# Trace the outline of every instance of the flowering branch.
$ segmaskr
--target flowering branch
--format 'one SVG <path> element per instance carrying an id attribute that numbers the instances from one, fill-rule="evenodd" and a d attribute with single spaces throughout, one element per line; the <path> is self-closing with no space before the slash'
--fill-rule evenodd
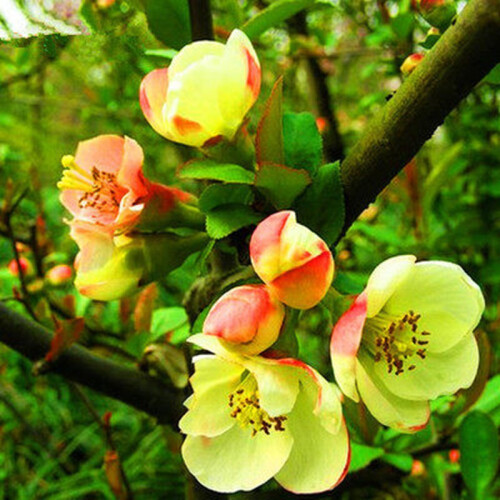
<path id="1" fill-rule="evenodd" d="M 399 171 L 406 165 L 449 114 L 486 74 L 499 62 L 500 50 L 500 2 L 496 0 L 471 0 L 459 16 L 455 24 L 449 28 L 417 68 L 370 124 L 364 134 L 345 159 L 341 166 L 346 206 L 344 233 L 358 216 L 376 197 Z"/>
<path id="2" fill-rule="evenodd" d="M 73 381 L 88 387 L 143 411 L 157 418 L 160 423 L 176 426 L 179 419 L 182 414 L 182 406 L 183 394 L 174 390 L 157 379 L 132 368 L 121 365 L 93 355 L 81 346 L 74 345 L 62 353 L 58 359 L 51 364 L 51 371 Z M 43 358 L 49 349 L 52 335 L 43 327 L 29 320 L 0 303 L 0 341 L 33 361 Z"/>

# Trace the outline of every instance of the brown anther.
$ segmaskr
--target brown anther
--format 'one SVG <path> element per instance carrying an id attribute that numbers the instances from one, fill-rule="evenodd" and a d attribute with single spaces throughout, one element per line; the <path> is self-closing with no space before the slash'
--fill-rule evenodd
<path id="1" fill-rule="evenodd" d="M 417 323 L 416 325 L 415 323 L 411 325 L 412 331 L 415 332 L 417 331 Z"/>
<path id="2" fill-rule="evenodd" d="M 429 341 L 419 340 L 418 343 L 420 345 L 426 345 L 430 342 Z"/>
<path id="3" fill-rule="evenodd" d="M 421 349 L 416 352 L 416 353 L 421 359 L 425 359 L 426 355 L 425 354 L 425 350 L 423 349 Z"/>
<path id="4" fill-rule="evenodd" d="M 414 365 L 410 365 L 408 368 L 409 371 L 411 371 L 415 369 L 417 367 Z"/>

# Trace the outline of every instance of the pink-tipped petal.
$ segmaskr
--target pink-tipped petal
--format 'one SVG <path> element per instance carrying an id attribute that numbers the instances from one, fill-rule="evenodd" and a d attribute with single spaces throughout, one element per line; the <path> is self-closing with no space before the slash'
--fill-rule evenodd
<path id="1" fill-rule="evenodd" d="M 353 400 L 359 402 L 359 396 L 356 386 L 356 357 L 361 341 L 363 329 L 367 314 L 367 295 L 364 291 L 356 299 L 348 310 L 343 314 L 334 327 L 332 333 L 330 347 L 331 360 L 335 377 L 343 393 Z"/>
<path id="2" fill-rule="evenodd" d="M 163 119 L 163 107 L 166 99 L 169 82 L 168 72 L 168 68 L 160 68 L 152 71 L 145 76 L 142 81 L 140 86 L 139 97 L 140 105 L 145 117 L 156 132 L 163 136 L 167 136 L 167 131 Z"/>
<path id="3" fill-rule="evenodd" d="M 100 171 L 117 174 L 122 164 L 124 153 L 125 138 L 115 135 L 101 135 L 79 143 L 77 149 L 75 157 L 75 163 L 80 167 L 91 172 L 94 166 Z"/>
<path id="4" fill-rule="evenodd" d="M 121 167 L 118 173 L 117 178 L 119 184 L 128 189 L 138 198 L 147 194 L 148 190 L 147 182 L 144 177 L 142 170 L 144 159 L 143 150 L 136 141 L 128 137 L 125 136 L 122 162 Z"/>

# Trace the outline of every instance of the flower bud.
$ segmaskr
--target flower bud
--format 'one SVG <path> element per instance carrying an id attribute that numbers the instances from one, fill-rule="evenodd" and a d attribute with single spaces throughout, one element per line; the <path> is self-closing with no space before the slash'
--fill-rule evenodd
<path id="1" fill-rule="evenodd" d="M 24 257 L 19 257 L 19 264 L 23 275 L 28 276 L 33 274 L 33 267 L 30 261 Z M 8 265 L 8 269 L 10 273 L 14 276 L 19 276 L 19 268 L 16 259 L 12 259 Z"/>
<path id="2" fill-rule="evenodd" d="M 48 270 L 46 274 L 46 278 L 49 283 L 55 286 L 61 285 L 69 281 L 72 277 L 73 271 L 70 266 L 65 264 L 60 264 L 62 265 L 57 265 Z"/>
<path id="3" fill-rule="evenodd" d="M 189 255 L 202 249 L 208 241 L 208 237 L 202 233 L 184 237 L 168 233 L 127 236 L 114 236 L 108 228 L 79 221 L 72 221 L 71 235 L 80 247 L 80 251 L 75 260 L 76 279 L 75 285 L 79 292 L 95 300 L 107 301 L 129 296 L 143 286 L 167 274 L 182 264 Z"/>
<path id="4" fill-rule="evenodd" d="M 306 227 L 297 223 L 295 213 L 291 211 L 281 211 L 270 216 L 260 223 L 255 230 L 250 240 L 250 255 L 253 266 L 256 272 L 281 302 L 291 307 L 299 309 L 308 309 L 316 305 L 325 295 L 332 282 L 334 267 L 333 257 L 325 242 L 313 232 Z"/>
<path id="5" fill-rule="evenodd" d="M 151 72 L 143 79 L 140 89 L 140 104 L 146 118 L 152 127 L 161 135 L 173 141 L 192 146 L 199 147 L 219 136 L 232 139 L 246 114 L 256 100 L 260 90 L 261 71 L 259 62 L 251 43 L 245 34 L 239 30 L 234 30 L 225 45 L 221 43 L 210 41 L 198 41 L 185 46 L 173 59 L 169 68 L 158 69 Z"/>
<path id="6" fill-rule="evenodd" d="M 453 0 L 420 0 L 419 7 L 419 12 L 429 24 L 443 31 L 449 26 L 456 13 L 456 7 Z"/>
<path id="7" fill-rule="evenodd" d="M 284 318 L 284 306 L 270 294 L 269 289 L 264 285 L 245 285 L 234 288 L 225 294 L 214 304 L 204 322 L 203 330 L 204 334 L 217 336 L 225 340 L 228 348 L 247 354 L 253 355 L 258 354 L 272 345 L 278 338 Z"/>
<path id="8" fill-rule="evenodd" d="M 400 70 L 404 76 L 406 76 L 410 75 L 422 60 L 424 58 L 424 54 L 414 53 L 407 57 L 403 63 L 400 68 Z"/>

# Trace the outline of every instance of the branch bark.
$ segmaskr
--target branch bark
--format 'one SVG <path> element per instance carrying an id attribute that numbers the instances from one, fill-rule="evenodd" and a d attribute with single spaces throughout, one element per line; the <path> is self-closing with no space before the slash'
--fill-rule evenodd
<path id="1" fill-rule="evenodd" d="M 56 361 L 51 364 L 52 372 L 61 375 L 67 379 L 86 386 L 105 395 L 123 402 L 157 418 L 160 423 L 177 426 L 178 421 L 183 412 L 182 402 L 184 398 L 183 394 L 164 384 L 159 380 L 139 371 L 94 355 L 81 346 L 75 345 L 66 350 Z M 49 349 L 52 336 L 45 328 L 29 320 L 0 303 L 0 341 L 33 361 L 43 358 Z"/>
<path id="2" fill-rule="evenodd" d="M 449 114 L 486 74 L 500 61 L 500 0 L 471 0 L 459 16 L 454 26 L 450 27 L 407 80 L 369 125 L 366 131 L 341 164 L 341 170 L 345 193 L 346 211 L 344 233 L 359 215 L 376 197 L 399 171 L 406 165 Z"/>
<path id="3" fill-rule="evenodd" d="M 213 40 L 214 36 L 213 31 L 213 25 L 210 0 L 189 0 L 189 5 L 192 41 L 203 40 Z"/>

